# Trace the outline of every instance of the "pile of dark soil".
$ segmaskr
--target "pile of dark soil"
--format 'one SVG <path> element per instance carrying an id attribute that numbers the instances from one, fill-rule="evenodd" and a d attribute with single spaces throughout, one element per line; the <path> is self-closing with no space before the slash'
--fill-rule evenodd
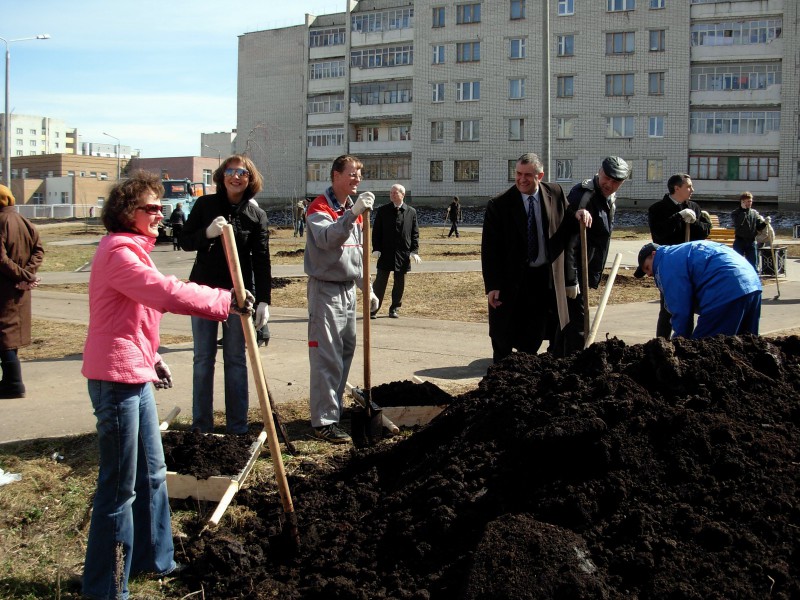
<path id="1" fill-rule="evenodd" d="M 294 280 L 290 278 L 280 277 L 273 277 L 271 280 L 271 289 L 281 289 L 287 286 Z"/>
<path id="2" fill-rule="evenodd" d="M 212 476 L 227 476 L 232 477 L 238 475 L 248 462 L 251 454 L 250 447 L 257 437 L 251 434 L 243 435 L 220 435 L 204 434 L 197 432 L 167 431 L 162 434 L 162 442 L 167 470 L 194 476 L 199 479 L 206 479 Z"/>
<path id="3" fill-rule="evenodd" d="M 275 253 L 276 256 L 281 257 L 296 257 L 304 255 L 304 249 L 300 249 L 290 250 L 280 250 Z"/>
<path id="4" fill-rule="evenodd" d="M 404 380 L 374 386 L 371 390 L 371 398 L 378 406 L 385 407 L 408 406 L 439 406 L 448 404 L 453 400 L 452 396 L 433 383 L 429 382 L 416 383 L 408 380 Z"/>
<path id="5" fill-rule="evenodd" d="M 800 598 L 800 338 L 767 339 L 744 337 L 650 342 L 630 347 L 615 339 L 595 345 L 572 358 L 515 355 L 491 368 L 477 390 L 456 398 L 439 418 L 406 440 L 354 454 L 333 469 L 309 464 L 290 479 L 303 544 L 293 556 L 275 533 L 280 504 L 276 492 L 245 488 L 234 501 L 251 509 L 235 523 L 183 541 L 179 561 L 189 564 L 187 584 L 225 598 L 415 599 L 645 598 L 649 599 Z"/>

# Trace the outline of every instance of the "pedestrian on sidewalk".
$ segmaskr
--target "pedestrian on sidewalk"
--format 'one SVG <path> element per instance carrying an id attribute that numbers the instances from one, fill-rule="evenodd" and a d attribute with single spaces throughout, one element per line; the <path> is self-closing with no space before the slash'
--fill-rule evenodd
<path id="1" fill-rule="evenodd" d="M 633 276 L 638 277 L 653 276 L 671 316 L 671 327 L 676 336 L 696 339 L 718 335 L 736 335 L 749 334 L 758 335 L 761 307 L 762 287 L 759 276 L 745 258 L 728 246 L 710 241 L 696 241 L 673 246 L 661 246 L 654 243 L 644 244 L 638 255 L 638 267 Z M 699 315 L 696 326 L 694 320 L 694 313 Z"/>
<path id="2" fill-rule="evenodd" d="M 256 309 L 254 326 L 257 331 L 267 326 L 271 299 L 271 269 L 267 215 L 253 199 L 263 186 L 262 177 L 251 159 L 243 155 L 232 155 L 224 160 L 212 176 L 218 192 L 198 198 L 190 213 L 180 239 L 183 250 L 198 252 L 188 280 L 215 288 L 230 289 L 233 285 L 221 235 L 224 226 L 229 222 L 232 226 L 245 287 L 256 297 Z M 249 397 L 245 339 L 241 319 L 232 314 L 223 324 L 222 344 L 226 422 L 226 433 L 243 435 L 248 429 Z M 194 346 L 193 373 L 193 428 L 205 433 L 213 430 L 213 398 L 216 355 L 218 350 L 219 322 L 201 317 L 191 317 Z"/>
<path id="3" fill-rule="evenodd" d="M 454 233 L 457 238 L 459 238 L 458 223 L 462 221 L 462 213 L 459 198 L 458 196 L 454 196 L 452 201 L 447 210 L 445 220 L 450 220 L 451 226 L 448 236 L 449 239 Z"/>
<path id="4" fill-rule="evenodd" d="M 83 596 L 97 600 L 112 600 L 129 597 L 128 576 L 146 572 L 166 575 L 175 569 L 164 456 L 152 383 L 158 388 L 172 387 L 172 374 L 158 352 L 159 345 L 159 324 L 164 311 L 222 321 L 232 313 L 252 313 L 252 296 L 240 311 L 231 291 L 182 282 L 174 276 L 165 276 L 157 270 L 150 256 L 158 236 L 158 227 L 163 218 L 161 200 L 164 190 L 158 175 L 138 170 L 128 179 L 113 187 L 100 217 L 109 234 L 101 239 L 93 260 L 89 284 L 89 323 L 83 358 L 82 374 L 88 379 L 88 391 L 97 420 L 99 470 L 84 565 Z"/>
<path id="5" fill-rule="evenodd" d="M 763 232 L 765 239 L 771 244 L 774 239 L 774 231 L 771 226 L 769 217 L 762 217 L 753 207 L 753 193 L 746 191 L 740 195 L 740 206 L 731 213 L 735 234 L 733 249 L 746 258 L 746 259 L 758 273 L 757 237 Z"/>
<path id="6" fill-rule="evenodd" d="M 39 279 L 36 273 L 43 260 L 43 248 L 36 228 L 14 208 L 15 199 L 10 189 L 4 185 L 0 185 L 0 362 L 2 366 L 2 380 L 0 384 L 0 399 L 22 398 L 26 395 L 17 350 L 31 344 L 31 290 L 38 285 Z"/>
<path id="7" fill-rule="evenodd" d="M 390 273 L 393 273 L 392 299 L 389 311 L 390 318 L 398 318 L 405 286 L 405 276 L 411 269 L 411 259 L 417 264 L 423 262 L 419 255 L 419 231 L 416 210 L 404 203 L 405 187 L 396 183 L 390 190 L 390 202 L 376 209 L 372 241 L 373 257 L 377 258 L 377 272 L 373 287 L 379 302 L 378 308 L 369 315 L 374 320 L 382 304 Z"/>
<path id="8" fill-rule="evenodd" d="M 353 201 L 362 178 L 363 163 L 354 156 L 342 155 L 334 160 L 331 169 L 331 185 L 309 205 L 307 212 L 307 228 L 304 270 L 308 276 L 307 293 L 309 315 L 308 336 L 310 371 L 310 401 L 311 423 L 317 437 L 331 443 L 347 443 L 352 441 L 350 436 L 339 427 L 343 406 L 343 396 L 356 346 L 356 288 L 363 288 L 363 235 L 362 224 L 365 212 L 373 208 L 374 196 L 371 192 L 363 192 Z M 370 312 L 378 309 L 378 299 L 370 289 Z"/>
<path id="9" fill-rule="evenodd" d="M 176 205 L 170 216 L 170 222 L 172 229 L 173 250 L 179 250 L 180 246 L 179 239 L 186 221 L 185 214 L 182 207 L 182 203 L 178 202 Z"/>
<path id="10" fill-rule="evenodd" d="M 670 177 L 667 183 L 668 191 L 661 200 L 651 205 L 648 210 L 648 223 L 653 243 L 661 245 L 675 245 L 685 243 L 687 227 L 689 234 L 689 241 L 705 240 L 711 231 L 710 217 L 699 205 L 691 200 L 694 190 L 692 181 L 689 175 L 684 173 L 677 173 Z M 671 317 L 665 306 L 663 294 L 660 299 L 660 309 L 657 323 L 656 336 L 669 339 L 672 331 L 670 327 Z"/>

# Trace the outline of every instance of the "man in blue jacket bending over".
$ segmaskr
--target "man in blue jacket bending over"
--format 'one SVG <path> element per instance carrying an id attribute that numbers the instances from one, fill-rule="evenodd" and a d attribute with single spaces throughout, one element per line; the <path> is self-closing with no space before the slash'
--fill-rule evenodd
<path id="1" fill-rule="evenodd" d="M 643 246 L 638 255 L 639 267 L 634 274 L 638 279 L 648 275 L 653 276 L 671 315 L 671 324 L 675 336 L 690 337 L 694 339 L 719 335 L 758 334 L 761 306 L 762 287 L 758 275 L 744 257 L 725 245 L 704 240 L 668 246 L 649 243 Z M 696 326 L 692 332 L 693 313 L 700 315 Z"/>

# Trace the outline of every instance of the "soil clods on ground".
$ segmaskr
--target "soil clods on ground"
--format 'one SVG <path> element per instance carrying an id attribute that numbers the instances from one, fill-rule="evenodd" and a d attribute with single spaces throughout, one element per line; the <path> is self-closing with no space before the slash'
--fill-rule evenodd
<path id="1" fill-rule="evenodd" d="M 218 529 L 183 539 L 176 559 L 190 567 L 184 573 L 191 590 L 203 588 L 219 598 L 362 599 L 658 599 L 800 599 L 800 338 L 721 337 L 697 341 L 657 339 L 632 347 L 612 338 L 570 358 L 515 355 L 490 368 L 477 390 L 454 399 L 444 413 L 405 440 L 351 453 L 334 466 L 306 464 L 289 479 L 303 543 L 298 553 L 288 554 L 280 543 L 280 503 L 276 490 L 245 488 L 234 500 L 245 507 L 236 523 L 223 522 Z"/>

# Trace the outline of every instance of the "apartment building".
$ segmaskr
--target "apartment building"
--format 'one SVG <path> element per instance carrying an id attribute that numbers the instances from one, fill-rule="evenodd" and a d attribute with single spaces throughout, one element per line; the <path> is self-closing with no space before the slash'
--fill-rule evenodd
<path id="1" fill-rule="evenodd" d="M 595 173 L 604 155 L 621 155 L 633 165 L 633 177 L 621 191 L 620 206 L 646 206 L 666 192 L 666 181 L 674 172 L 690 172 L 700 201 L 735 202 L 741 190 L 752 190 L 758 201 L 797 205 L 800 179 L 800 149 L 798 145 L 798 43 L 795 35 L 783 35 L 784 26 L 797 22 L 798 5 L 792 0 L 548 0 L 547 6 L 540 0 L 345 0 L 343 13 L 307 17 L 305 25 L 243 34 L 239 42 L 238 151 L 248 151 L 267 177 L 263 201 L 315 195 L 327 186 L 332 158 L 344 153 L 355 154 L 365 162 L 363 187 L 384 196 L 395 181 L 404 184 L 416 202 L 437 205 L 458 194 L 466 203 L 480 203 L 512 184 L 515 159 L 525 151 L 545 152 L 546 178 L 567 188 Z"/>
<path id="2" fill-rule="evenodd" d="M 65 122 L 57 119 L 35 115 L 20 115 L 11 113 L 9 119 L 10 126 L 9 133 L 10 157 L 33 156 L 51 154 L 76 154 L 77 129 L 67 127 Z M 0 156 L 5 157 L 5 114 L 0 114 Z M 3 161 L 0 159 L 0 173 L 2 173 Z"/>

